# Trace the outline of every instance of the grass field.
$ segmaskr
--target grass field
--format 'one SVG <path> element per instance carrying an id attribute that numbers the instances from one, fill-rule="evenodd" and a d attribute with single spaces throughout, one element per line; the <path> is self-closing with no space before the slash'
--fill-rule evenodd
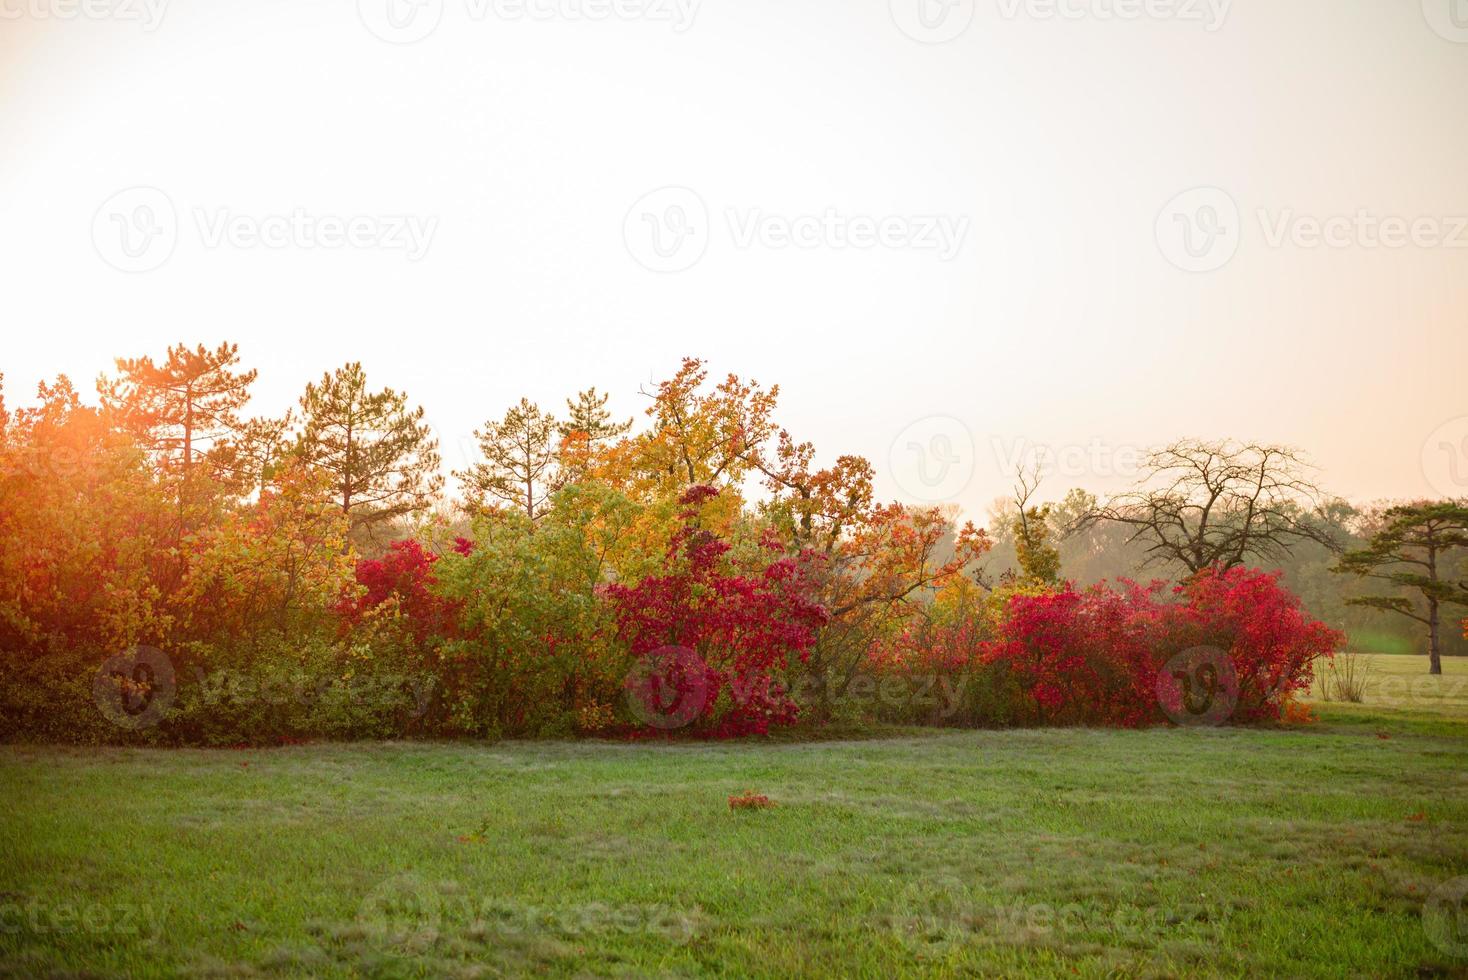
<path id="1" fill-rule="evenodd" d="M 244 751 L 0 748 L 0 974 L 268 976 L 703 975 L 890 974 L 1468 976 L 1468 926 L 1453 879 L 1468 875 L 1468 664 L 1452 661 L 1446 678 L 1426 679 L 1422 658 L 1380 658 L 1365 705 L 1321 704 L 1318 725 L 1282 730 L 904 732 L 873 740 L 700 745 L 565 743 L 322 745 Z M 775 809 L 732 812 L 726 798 L 747 789 L 771 796 Z"/>

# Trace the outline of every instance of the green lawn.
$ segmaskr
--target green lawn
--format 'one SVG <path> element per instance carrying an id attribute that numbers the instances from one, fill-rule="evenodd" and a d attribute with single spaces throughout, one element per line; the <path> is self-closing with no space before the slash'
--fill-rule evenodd
<path id="1" fill-rule="evenodd" d="M 1321 723 L 1306 729 L 920 732 L 862 741 L 695 745 L 565 743 L 322 745 L 250 751 L 0 748 L 0 974 L 307 976 L 602 975 L 1191 975 L 1468 976 L 1468 917 L 1438 916 L 1444 885 L 1468 870 L 1468 665 L 1453 661 L 1448 677 L 1425 682 L 1390 704 L 1320 705 Z M 770 795 L 776 809 L 731 813 L 726 798 L 747 789 Z M 1378 677 L 1426 673 L 1422 658 L 1392 658 Z"/>

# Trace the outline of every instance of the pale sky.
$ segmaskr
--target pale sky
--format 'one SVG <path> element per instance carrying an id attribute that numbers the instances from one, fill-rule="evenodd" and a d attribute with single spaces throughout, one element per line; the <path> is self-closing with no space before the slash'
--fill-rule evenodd
<path id="1" fill-rule="evenodd" d="M 84 388 L 119 355 L 161 354 L 169 343 L 235 341 L 260 376 L 253 412 L 279 413 L 322 371 L 359 359 L 373 382 L 409 391 L 441 435 L 446 470 L 463 466 L 471 431 L 523 395 L 549 406 L 594 383 L 624 416 L 643 410 L 637 387 L 670 375 L 685 354 L 783 388 L 779 421 L 830 459 L 851 451 L 873 459 L 884 499 L 951 500 L 981 519 L 1021 448 L 1046 445 L 1064 454 L 1041 495 L 1124 486 L 1136 449 L 1185 435 L 1293 443 L 1321 463 L 1325 485 L 1355 500 L 1468 491 L 1468 4 L 1461 0 L 650 0 L 46 0 L 0 0 L 0 260 L 5 286 L 3 369 L 9 403 L 28 401 L 38 380 L 65 371 Z"/>

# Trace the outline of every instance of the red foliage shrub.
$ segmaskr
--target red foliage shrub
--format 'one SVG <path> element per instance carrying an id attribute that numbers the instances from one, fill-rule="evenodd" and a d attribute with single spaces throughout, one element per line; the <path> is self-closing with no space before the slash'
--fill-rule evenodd
<path id="1" fill-rule="evenodd" d="M 1279 574 L 1236 568 L 1205 571 L 1165 595 L 1160 582 L 1144 587 L 1125 581 L 1120 591 L 1102 584 L 1078 593 L 1072 586 L 1039 595 L 1017 595 L 1011 599 L 997 628 L 998 636 L 986 645 L 985 662 L 1009 670 L 1027 699 L 1017 714 L 1031 723 L 1137 726 L 1164 722 L 1168 716 L 1159 695 L 1159 676 L 1176 656 L 1201 648 L 1216 650 L 1225 671 L 1231 667 L 1225 716 L 1239 722 L 1278 720 L 1294 693 L 1309 686 L 1314 659 L 1335 653 L 1345 636 L 1310 617 L 1301 609 L 1298 599 L 1279 584 Z"/>
<path id="2" fill-rule="evenodd" d="M 666 574 L 647 577 L 633 587 L 617 584 L 604 587 L 601 594 L 610 602 L 619 634 L 634 656 L 645 659 L 674 647 L 695 652 L 704 676 L 689 677 L 688 658 L 665 657 L 650 668 L 634 673 L 632 694 L 663 718 L 679 697 L 696 696 L 702 704 L 676 706 L 677 718 L 688 717 L 692 733 L 721 738 L 766 733 L 771 725 L 793 723 L 798 709 L 777 676 L 793 659 L 806 660 L 827 617 L 824 608 L 810 600 L 803 562 L 781 557 L 754 574 L 737 573 L 728 561 L 729 543 L 699 527 L 699 508 L 719 492 L 712 487 L 693 487 L 681 499 L 683 524 L 670 543 Z"/>
<path id="3" fill-rule="evenodd" d="M 1007 668 L 1032 703 L 1016 706 L 1015 718 L 1022 723 L 1116 725 L 1134 727 L 1159 718 L 1154 691 L 1157 662 L 1154 652 L 1163 607 L 1157 596 L 1160 584 L 1146 588 L 1128 582 L 1121 593 L 1102 585 L 1077 593 L 1070 584 L 1055 592 L 1012 596 L 997 629 L 998 637 L 986 645 L 985 662 Z"/>
<path id="4" fill-rule="evenodd" d="M 424 549 L 418 541 L 410 539 L 394 542 L 382 558 L 359 560 L 355 569 L 355 581 L 364 589 L 342 597 L 335 607 L 345 627 L 358 626 L 369 612 L 392 600 L 405 621 L 408 635 L 421 646 L 436 638 L 452 635 L 456 616 L 455 605 L 435 593 L 432 588 L 436 582 L 432 569 L 439 556 Z M 472 544 L 461 537 L 456 542 L 455 551 L 467 555 Z"/>
<path id="5" fill-rule="evenodd" d="M 1182 620 L 1184 638 L 1196 645 L 1208 645 L 1226 651 L 1238 677 L 1238 706 L 1233 716 L 1236 721 L 1278 720 L 1283 703 L 1310 686 L 1316 658 L 1332 656 L 1345 642 L 1345 635 L 1310 617 L 1302 608 L 1299 599 L 1280 584 L 1280 572 L 1267 573 L 1256 569 L 1235 568 L 1224 571 L 1206 570 L 1175 589 L 1184 601 L 1176 616 Z"/>

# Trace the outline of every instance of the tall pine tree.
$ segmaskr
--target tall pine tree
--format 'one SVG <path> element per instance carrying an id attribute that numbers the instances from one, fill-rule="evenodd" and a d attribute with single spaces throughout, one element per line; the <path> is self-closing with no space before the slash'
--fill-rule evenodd
<path id="1" fill-rule="evenodd" d="M 523 511 L 532 522 L 538 520 L 549 497 L 562 483 L 558 465 L 559 433 L 561 429 L 555 418 L 523 397 L 518 405 L 511 407 L 500 422 L 488 421 L 476 434 L 484 461 L 456 474 L 472 503 L 479 504 L 492 497 Z"/>
<path id="2" fill-rule="evenodd" d="M 361 364 L 354 361 L 308 386 L 300 401 L 304 426 L 297 443 L 297 453 L 308 464 L 331 474 L 336 498 L 354 536 L 370 535 L 379 526 L 430 506 L 442 487 L 438 445 L 421 407 L 409 408 L 407 396 L 388 388 L 370 391 Z"/>
<path id="3" fill-rule="evenodd" d="M 119 378 L 98 380 L 98 391 L 116 426 L 129 433 L 151 456 L 161 480 L 173 489 L 178 507 L 180 536 L 191 528 L 193 512 L 202 499 L 214 493 L 216 483 L 195 473 L 205 453 L 223 447 L 243 427 L 238 412 L 248 402 L 257 371 L 238 371 L 238 345 L 224 343 L 212 350 L 200 345 L 192 349 L 182 344 L 170 348 L 162 365 L 147 357 L 115 360 Z"/>
<path id="4" fill-rule="evenodd" d="M 1381 522 L 1365 548 L 1346 552 L 1334 570 L 1381 581 L 1421 596 L 1421 604 L 1403 593 L 1348 598 L 1346 603 L 1394 612 L 1421 622 L 1428 627 L 1430 674 L 1442 674 L 1440 654 L 1442 606 L 1447 605 L 1468 606 L 1468 583 L 1452 580 L 1450 573 L 1457 554 L 1468 547 L 1468 505 L 1460 501 L 1437 501 L 1391 507 L 1381 514 Z"/>

